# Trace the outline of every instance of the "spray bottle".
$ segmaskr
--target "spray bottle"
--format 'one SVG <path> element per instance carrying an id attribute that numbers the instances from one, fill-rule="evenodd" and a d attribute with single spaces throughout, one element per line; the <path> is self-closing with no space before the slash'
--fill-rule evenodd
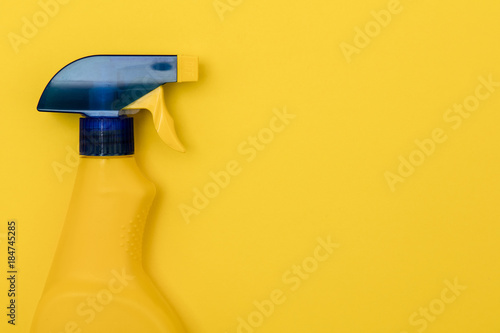
<path id="1" fill-rule="evenodd" d="M 175 150 L 185 151 L 176 134 L 173 121 L 164 104 L 164 83 L 196 81 L 198 77 L 198 58 L 188 56 L 98 55 L 80 59 L 66 66 L 55 75 L 44 90 L 38 105 L 38 110 L 44 112 L 78 113 L 84 116 L 80 120 L 80 161 L 66 220 L 46 283 L 31 326 L 31 333 L 110 333 L 177 333 L 186 332 L 179 318 L 144 270 L 142 264 L 142 235 L 147 216 L 155 194 L 155 187 L 139 170 L 134 155 L 133 114 L 141 110 L 149 110 L 152 114 L 155 127 L 162 140 Z"/>

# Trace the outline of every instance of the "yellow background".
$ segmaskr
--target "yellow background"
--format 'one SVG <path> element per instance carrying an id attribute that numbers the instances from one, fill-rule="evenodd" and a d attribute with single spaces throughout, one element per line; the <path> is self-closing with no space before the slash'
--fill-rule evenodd
<path id="1" fill-rule="evenodd" d="M 386 26 L 372 33 L 371 42 L 348 62 L 341 50 L 341 43 L 353 44 L 357 29 L 375 20 L 370 12 L 388 9 L 389 1 L 308 1 L 220 0 L 231 8 L 220 17 L 211 0 L 69 1 L 15 51 L 8 34 L 22 35 L 23 17 L 30 21 L 43 9 L 35 0 L 7 4 L 0 12 L 0 72 L 1 128 L 0 284 L 1 332 L 27 332 L 53 256 L 70 197 L 76 169 L 73 165 L 59 180 L 53 168 L 54 163 L 68 166 L 68 151 L 77 151 L 78 116 L 37 113 L 36 105 L 45 85 L 60 68 L 78 58 L 93 54 L 187 54 L 200 56 L 200 82 L 170 85 L 165 99 L 188 152 L 180 155 L 164 145 L 154 131 L 151 116 L 142 113 L 135 118 L 137 162 L 159 190 L 145 235 L 145 268 L 176 309 L 191 333 L 237 332 L 239 316 L 245 320 L 256 310 L 254 302 L 269 299 L 272 290 L 281 289 L 287 299 L 252 330 L 256 332 L 394 332 L 498 332 L 500 328 L 499 210 L 500 178 L 497 171 L 500 160 L 500 90 L 493 93 L 455 130 L 442 118 L 450 107 L 474 94 L 481 76 L 500 82 L 500 2 L 401 0 L 399 11 Z M 19 309 L 16 327 L 6 324 L 7 291 L 5 233 L 9 219 L 18 221 Z M 397 173 L 400 155 L 406 158 L 417 148 L 415 141 L 429 138 L 436 127 L 444 130 L 448 138 L 392 192 L 384 176 L 387 171 Z M 210 172 L 220 172 L 232 159 L 238 162 L 242 171 L 187 224 L 179 209 L 180 204 L 192 205 L 195 190 L 211 183 Z M 297 116 L 250 163 L 237 147 L 269 126 L 276 108 Z M 318 237 L 341 245 L 293 291 L 282 275 L 314 255 Z M 423 308 L 439 305 L 442 291 L 456 279 L 466 289 L 424 326 L 409 323 L 411 316 Z"/>

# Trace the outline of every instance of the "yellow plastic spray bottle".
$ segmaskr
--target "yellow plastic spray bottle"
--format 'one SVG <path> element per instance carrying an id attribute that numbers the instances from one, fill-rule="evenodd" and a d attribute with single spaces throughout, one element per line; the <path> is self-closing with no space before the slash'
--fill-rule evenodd
<path id="1" fill-rule="evenodd" d="M 144 271 L 141 258 L 142 234 L 148 211 L 155 194 L 155 186 L 143 176 L 136 163 L 134 156 L 133 118 L 129 116 L 144 108 L 151 111 L 157 132 L 166 144 L 179 151 L 185 151 L 176 134 L 172 119 L 164 106 L 163 89 L 165 82 L 197 81 L 198 75 L 198 61 L 196 57 L 174 56 L 99 55 L 80 59 L 66 66 L 54 76 L 43 92 L 37 110 L 48 112 L 78 113 L 84 116 L 80 121 L 80 162 L 66 221 L 46 284 L 31 326 L 31 333 L 171 333 L 186 332 L 181 321 Z"/>

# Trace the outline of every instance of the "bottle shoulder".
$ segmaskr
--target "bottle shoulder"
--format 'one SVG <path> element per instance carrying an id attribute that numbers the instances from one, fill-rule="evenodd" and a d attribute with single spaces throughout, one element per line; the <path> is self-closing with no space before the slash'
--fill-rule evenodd
<path id="1" fill-rule="evenodd" d="M 133 155 L 129 156 L 105 157 L 80 157 L 80 162 L 77 173 L 75 184 L 75 188 L 84 189 L 88 191 L 111 192 L 129 193 L 139 196 L 154 196 L 156 192 L 155 186 L 144 174 L 137 164 L 135 157 Z"/>

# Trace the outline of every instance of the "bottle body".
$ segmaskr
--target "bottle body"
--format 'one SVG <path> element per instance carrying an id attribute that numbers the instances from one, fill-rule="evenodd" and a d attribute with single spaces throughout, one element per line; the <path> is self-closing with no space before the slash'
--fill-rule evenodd
<path id="1" fill-rule="evenodd" d="M 109 157 L 81 157 L 74 188 L 65 223 L 49 275 L 32 324 L 31 333 L 55 332 L 59 333 L 100 332 L 136 333 L 140 332 L 159 333 L 180 333 L 185 331 L 176 314 L 152 282 L 142 267 L 142 237 L 148 212 L 155 195 L 155 186 L 140 172 L 133 155 Z"/>

